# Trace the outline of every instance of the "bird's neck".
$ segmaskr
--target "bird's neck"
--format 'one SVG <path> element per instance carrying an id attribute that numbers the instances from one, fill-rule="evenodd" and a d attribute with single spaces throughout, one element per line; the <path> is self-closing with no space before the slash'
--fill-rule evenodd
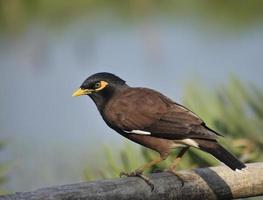
<path id="1" fill-rule="evenodd" d="M 129 86 L 125 84 L 125 85 L 117 87 L 117 88 L 112 87 L 108 87 L 100 92 L 99 93 L 95 93 L 91 95 L 90 96 L 95 103 L 98 109 L 101 113 L 108 102 L 114 95 L 124 89 L 128 88 Z"/>

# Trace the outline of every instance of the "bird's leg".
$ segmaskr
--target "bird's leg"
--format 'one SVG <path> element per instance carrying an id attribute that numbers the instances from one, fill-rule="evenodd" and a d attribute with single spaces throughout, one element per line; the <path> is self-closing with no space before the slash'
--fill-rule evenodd
<path id="1" fill-rule="evenodd" d="M 170 168 L 168 168 L 172 171 L 175 171 L 176 169 L 176 167 L 180 161 L 183 156 L 189 148 L 190 147 L 185 147 L 181 149 L 181 150 L 175 159 L 170 166 Z"/>
<path id="2" fill-rule="evenodd" d="M 152 182 L 147 176 L 143 175 L 143 172 L 147 169 L 151 167 L 156 164 L 157 164 L 167 158 L 167 156 L 161 156 L 159 157 L 154 159 L 148 163 L 147 163 L 141 167 L 132 172 L 129 173 L 123 172 L 120 173 L 120 177 L 125 176 L 131 177 L 132 176 L 137 176 L 144 180 L 151 188 L 153 191 L 154 187 L 154 186 Z"/>
<path id="3" fill-rule="evenodd" d="M 164 157 L 160 156 L 160 157 L 154 159 L 148 163 L 147 163 L 144 165 L 140 167 L 134 171 L 129 173 L 121 172 L 122 173 L 119 175 L 123 176 L 121 175 L 130 176 L 137 176 L 138 174 L 142 174 L 145 170 L 151 167 L 156 164 L 157 164 L 166 158 L 168 156 Z"/>
<path id="4" fill-rule="evenodd" d="M 185 147 L 182 149 L 181 150 L 175 159 L 170 166 L 168 171 L 175 175 L 181 182 L 183 187 L 184 184 L 184 181 L 183 180 L 176 172 L 176 167 L 179 162 L 183 156 L 189 148 L 190 147 Z"/>

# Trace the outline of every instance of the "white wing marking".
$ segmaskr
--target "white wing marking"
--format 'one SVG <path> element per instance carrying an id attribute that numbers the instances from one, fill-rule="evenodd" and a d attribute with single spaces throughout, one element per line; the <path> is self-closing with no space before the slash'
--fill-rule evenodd
<path id="1" fill-rule="evenodd" d="M 127 131 L 123 130 L 123 131 L 127 133 L 131 133 L 141 135 L 151 135 L 151 132 L 144 131 L 138 130 Z"/>
<path id="2" fill-rule="evenodd" d="M 191 146 L 197 148 L 199 148 L 199 146 L 197 142 L 192 139 L 183 139 L 179 140 L 173 140 L 175 144 L 174 143 L 174 148 L 182 146 Z"/>

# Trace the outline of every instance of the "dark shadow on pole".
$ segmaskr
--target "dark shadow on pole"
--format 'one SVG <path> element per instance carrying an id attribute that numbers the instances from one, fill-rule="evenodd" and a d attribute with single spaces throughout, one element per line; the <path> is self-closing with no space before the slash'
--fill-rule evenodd
<path id="1" fill-rule="evenodd" d="M 215 172 L 209 168 L 200 168 L 198 169 L 194 169 L 193 171 L 197 174 L 206 182 L 209 187 L 213 192 L 218 199 L 222 199 L 226 200 L 229 199 L 233 199 L 233 196 L 230 188 L 226 182 Z"/>

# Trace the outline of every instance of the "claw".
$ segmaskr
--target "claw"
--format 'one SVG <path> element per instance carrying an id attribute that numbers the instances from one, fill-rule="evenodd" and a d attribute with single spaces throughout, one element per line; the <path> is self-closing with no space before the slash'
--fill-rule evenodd
<path id="1" fill-rule="evenodd" d="M 181 183 L 182 188 L 184 185 L 184 181 L 182 177 L 180 177 L 180 175 L 173 170 L 172 169 L 168 169 L 164 171 L 171 173 L 177 177 Z"/>
<path id="2" fill-rule="evenodd" d="M 137 176 L 144 180 L 150 187 L 152 192 L 154 189 L 154 184 L 152 180 L 148 177 L 142 174 L 137 174 Z"/>
<path id="3" fill-rule="evenodd" d="M 141 170 L 136 170 L 134 171 L 129 173 L 125 172 L 120 172 L 120 177 L 126 176 L 127 177 L 138 177 L 145 181 L 150 187 L 152 192 L 154 189 L 154 184 L 152 180 L 149 179 L 151 178 L 146 177 L 148 176 L 143 175 L 143 171 Z"/>
<path id="4" fill-rule="evenodd" d="M 126 176 L 127 177 L 134 177 L 142 175 L 143 171 L 139 170 L 136 170 L 132 172 L 120 172 L 120 177 Z"/>

